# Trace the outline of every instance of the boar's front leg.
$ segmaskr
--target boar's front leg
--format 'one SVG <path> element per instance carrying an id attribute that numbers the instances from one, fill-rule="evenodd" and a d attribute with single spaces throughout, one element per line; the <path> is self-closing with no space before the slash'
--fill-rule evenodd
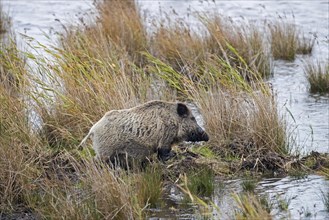
<path id="1" fill-rule="evenodd" d="M 157 152 L 158 159 L 162 161 L 166 161 L 175 156 L 177 154 L 175 153 L 172 151 L 171 152 L 171 148 L 159 148 Z"/>

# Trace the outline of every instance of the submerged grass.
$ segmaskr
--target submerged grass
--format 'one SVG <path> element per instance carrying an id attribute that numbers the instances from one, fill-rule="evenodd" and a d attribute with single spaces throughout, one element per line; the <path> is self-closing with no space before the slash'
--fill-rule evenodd
<path id="1" fill-rule="evenodd" d="M 311 61 L 307 61 L 304 65 L 304 72 L 308 80 L 310 87 L 309 89 L 311 93 L 328 93 L 329 91 L 329 63 L 319 63 L 321 62 L 312 63 Z"/>
<path id="2" fill-rule="evenodd" d="M 272 217 L 270 214 L 270 210 L 268 206 L 268 202 L 266 202 L 261 198 L 251 193 L 252 194 L 249 193 L 245 194 L 233 194 L 233 197 L 238 206 L 238 210 L 235 215 L 234 219 L 272 219 Z"/>

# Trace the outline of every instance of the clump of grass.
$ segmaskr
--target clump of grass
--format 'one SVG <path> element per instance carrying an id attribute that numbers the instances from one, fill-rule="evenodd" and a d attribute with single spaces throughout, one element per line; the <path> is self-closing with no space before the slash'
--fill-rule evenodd
<path id="1" fill-rule="evenodd" d="M 2 1 L 0 1 L 0 39 L 4 37 L 3 35 L 9 31 L 11 27 L 11 21 L 8 15 L 8 14 L 3 11 Z"/>
<path id="2" fill-rule="evenodd" d="M 287 154 L 286 143 L 286 134 L 284 121 L 279 115 L 276 108 L 276 103 L 270 95 L 252 92 L 250 93 L 240 93 L 236 91 L 226 91 L 214 85 L 207 91 L 202 91 L 202 88 L 198 88 L 198 91 L 193 92 L 194 98 L 200 106 L 202 114 L 206 123 L 206 129 L 211 137 L 211 146 L 223 146 L 221 147 L 216 147 L 216 151 L 221 151 L 225 154 L 230 151 L 237 155 L 241 155 L 247 152 L 250 154 L 271 151 L 283 154 Z M 207 95 L 209 92 L 213 95 L 211 97 Z"/>
<path id="3" fill-rule="evenodd" d="M 196 146 L 191 149 L 192 152 L 203 156 L 203 157 L 211 159 L 211 158 L 215 158 L 216 157 L 214 153 L 208 146 L 203 145 L 201 146 Z"/>
<path id="4" fill-rule="evenodd" d="M 298 44 L 296 53 L 299 54 L 303 54 L 303 55 L 307 54 L 311 54 L 312 52 L 315 41 L 315 39 L 309 38 L 304 35 L 306 34 L 300 33 L 301 36 L 299 36 L 297 46 Z"/>
<path id="5" fill-rule="evenodd" d="M 248 178 L 243 180 L 242 185 L 242 187 L 243 191 L 248 192 L 254 192 L 257 186 L 257 184 L 256 180 L 251 178 L 252 177 L 248 177 Z"/>
<path id="6" fill-rule="evenodd" d="M 279 19 L 271 24 L 269 24 L 270 36 L 271 49 L 272 53 L 274 59 L 280 59 L 284 60 L 293 61 L 297 54 L 311 54 L 315 40 L 311 38 L 307 38 L 303 32 L 297 27 L 295 23 L 291 22 L 288 22 L 282 18 Z"/>
<path id="7" fill-rule="evenodd" d="M 23 101 L 13 96 L 6 91 L 0 82 L 0 99 L 1 103 L 0 110 L 0 160 L 0 211 L 2 212 L 15 210 L 17 206 L 24 205 L 25 201 L 25 193 L 28 192 L 30 187 L 33 187 L 33 182 L 38 176 L 38 166 L 36 162 L 38 160 L 37 145 L 37 141 L 31 133 L 28 124 L 26 112 L 26 107 Z"/>
<path id="8" fill-rule="evenodd" d="M 295 59 L 297 47 L 298 47 L 298 33 L 296 25 L 293 23 L 288 23 L 283 20 L 279 20 L 269 25 L 270 35 L 271 48 L 274 59 L 281 59 L 285 60 L 292 61 Z"/>
<path id="9" fill-rule="evenodd" d="M 284 198 L 284 199 L 277 197 L 278 207 L 281 211 L 287 211 L 289 210 L 289 206 L 291 201 L 291 198 Z"/>
<path id="10" fill-rule="evenodd" d="M 234 219 L 272 219 L 272 217 L 270 214 L 270 210 L 268 206 L 268 202 L 253 194 L 248 193 L 246 194 L 233 194 L 234 199 L 237 204 L 238 210 L 235 214 Z"/>
<path id="11" fill-rule="evenodd" d="M 198 196 L 203 196 L 210 197 L 212 194 L 214 190 L 214 174 L 212 169 L 207 168 L 203 168 L 198 171 L 192 171 L 187 175 L 188 181 L 187 187 L 192 194 Z"/>
<path id="12" fill-rule="evenodd" d="M 329 91 L 329 63 L 325 64 L 319 62 L 313 63 L 310 60 L 309 62 L 305 62 L 304 67 L 304 72 L 308 80 L 310 87 L 310 89 L 309 89 L 311 93 L 328 93 Z"/>
<path id="13" fill-rule="evenodd" d="M 211 53 L 223 58 L 242 73 L 247 80 L 251 80 L 255 78 L 252 76 L 256 73 L 261 76 L 266 77 L 270 75 L 272 71 L 270 54 L 268 49 L 265 45 L 265 37 L 255 25 L 247 24 L 239 25 L 231 20 L 222 16 L 214 15 L 214 16 L 202 18 L 201 19 L 209 33 L 208 39 L 206 39 L 206 43 Z M 250 71 L 254 73 L 250 74 Z"/>

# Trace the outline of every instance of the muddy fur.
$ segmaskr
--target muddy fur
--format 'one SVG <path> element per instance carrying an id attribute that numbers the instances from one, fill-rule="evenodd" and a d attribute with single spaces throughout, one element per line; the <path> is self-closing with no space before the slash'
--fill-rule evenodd
<path id="1" fill-rule="evenodd" d="M 113 110 L 106 113 L 98 122 L 93 125 L 88 134 L 82 141 L 80 145 L 82 146 L 89 137 L 92 139 L 97 158 L 106 161 L 113 161 L 114 158 L 130 156 L 135 159 L 144 159 L 154 153 L 158 153 L 161 159 L 165 158 L 170 155 L 172 145 L 177 144 L 183 141 L 208 141 L 208 135 L 197 123 L 189 108 L 184 103 L 178 103 L 159 101 L 151 101 L 146 103 L 129 109 L 117 110 Z"/>

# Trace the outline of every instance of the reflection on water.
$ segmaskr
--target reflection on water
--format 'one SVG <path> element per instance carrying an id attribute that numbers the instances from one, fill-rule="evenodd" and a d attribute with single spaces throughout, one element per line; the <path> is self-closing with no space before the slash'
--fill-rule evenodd
<path id="1" fill-rule="evenodd" d="M 143 10 L 151 16 L 158 17 L 160 13 L 159 7 L 165 12 L 173 11 L 181 17 L 187 17 L 193 25 L 196 21 L 191 15 L 192 11 L 214 12 L 230 16 L 234 19 L 239 20 L 247 19 L 253 21 L 276 18 L 285 14 L 296 22 L 307 34 L 311 32 L 308 36 L 316 35 L 317 39 L 311 59 L 328 60 L 328 39 L 329 1 L 323 1 L 201 1 L 153 1 L 139 0 L 138 2 Z M 307 82 L 303 72 L 301 60 L 308 57 L 298 56 L 294 62 L 275 61 L 274 76 L 269 80 L 273 85 L 278 97 L 280 111 L 284 113 L 290 112 L 288 119 L 296 128 L 297 146 L 302 147 L 304 152 L 315 150 L 323 152 L 329 152 L 329 96 L 309 95 Z M 92 10 L 92 0 L 79 0 L 73 1 L 51 0 L 38 1 L 24 0 L 3 0 L 5 10 L 12 14 L 14 30 L 18 33 L 26 34 L 43 43 L 49 42 L 45 35 L 49 35 L 51 39 L 55 37 L 54 33 L 62 30 L 61 23 L 65 24 L 76 21 L 84 12 Z M 322 219 L 329 218 L 322 201 L 321 192 L 327 192 L 329 188 L 328 182 L 319 176 L 311 175 L 304 179 L 296 180 L 288 177 L 281 179 L 265 179 L 258 183 L 257 191 L 261 194 L 267 194 L 272 198 L 280 197 L 289 201 L 289 209 L 292 219 L 305 218 L 309 212 L 312 219 Z M 221 217 L 229 219 L 233 212 L 232 207 L 233 201 L 231 197 L 231 191 L 237 192 L 241 191 L 241 180 L 234 180 L 222 182 L 218 180 L 220 187 L 216 188 L 213 200 L 221 209 Z M 276 214 L 278 210 L 274 208 L 273 214 L 276 218 L 285 217 Z"/>
<path id="2" fill-rule="evenodd" d="M 294 219 L 304 218 L 311 214 L 312 219 L 324 219 L 329 218 L 329 215 L 323 202 L 322 197 L 322 193 L 327 193 L 329 189 L 329 183 L 321 177 L 316 175 L 310 175 L 306 177 L 299 179 L 288 177 L 281 179 L 266 179 L 259 182 L 257 189 L 258 192 L 267 194 L 272 198 L 277 198 L 278 196 L 288 202 L 289 206 L 288 207 L 291 218 Z M 276 209 L 272 213 L 277 213 L 280 211 Z"/>

